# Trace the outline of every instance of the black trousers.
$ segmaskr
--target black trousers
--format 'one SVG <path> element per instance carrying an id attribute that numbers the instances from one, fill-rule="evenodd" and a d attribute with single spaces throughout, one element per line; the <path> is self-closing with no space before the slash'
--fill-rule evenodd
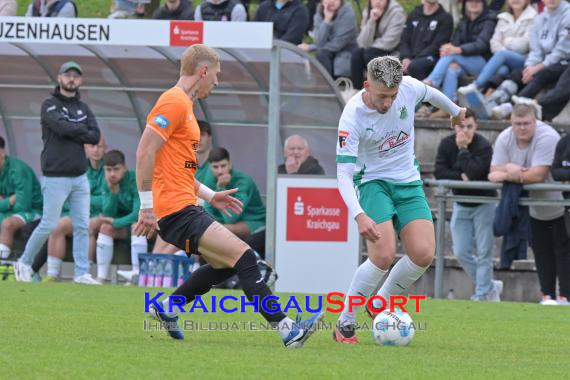
<path id="1" fill-rule="evenodd" d="M 567 67 L 558 80 L 554 88 L 545 93 L 540 95 L 538 99 L 539 104 L 542 106 L 543 120 L 550 121 L 559 114 L 562 110 L 570 101 L 570 65 L 567 65 Z"/>
<path id="2" fill-rule="evenodd" d="M 559 285 L 559 293 L 561 296 L 570 297 L 570 241 L 566 231 L 564 217 L 560 217 L 549 221 L 542 221 L 531 217 L 531 227 L 533 239 L 532 247 L 534 252 L 535 259 L 541 290 L 544 295 L 550 295 L 554 300 L 556 295 L 556 280 L 558 277 Z"/>
<path id="3" fill-rule="evenodd" d="M 554 64 L 547 67 L 535 74 L 532 80 L 528 83 L 526 85 L 522 84 L 522 75 L 523 69 L 514 70 L 511 74 L 510 79 L 516 82 L 521 90 L 518 93 L 519 96 L 530 98 L 535 98 L 540 91 L 553 87 L 564 72 L 568 68 L 568 64 Z"/>
<path id="4" fill-rule="evenodd" d="M 438 61 L 431 58 L 424 57 L 413 58 L 408 68 L 408 75 L 416 79 L 421 80 L 425 79 L 431 72 Z"/>
<path id="5" fill-rule="evenodd" d="M 334 64 L 335 52 L 330 51 L 322 49 L 318 49 L 316 52 L 316 58 L 332 77 L 334 77 Z"/>
<path id="6" fill-rule="evenodd" d="M 373 59 L 380 56 L 390 55 L 390 52 L 384 50 L 371 47 L 369 48 L 362 48 L 358 47 L 360 48 L 356 48 L 352 51 L 351 64 L 351 78 L 353 85 L 355 89 L 363 89 L 364 76 L 363 74 L 366 68 L 368 63 Z"/>

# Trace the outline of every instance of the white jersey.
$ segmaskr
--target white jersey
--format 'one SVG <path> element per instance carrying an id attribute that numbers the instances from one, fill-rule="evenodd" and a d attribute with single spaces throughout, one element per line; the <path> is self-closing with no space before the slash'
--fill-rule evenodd
<path id="1" fill-rule="evenodd" d="M 409 76 L 404 76 L 395 100 L 387 113 L 383 114 L 365 105 L 362 98 L 363 90 L 352 97 L 344 109 L 339 122 L 337 153 L 336 163 L 356 163 L 355 185 L 374 180 L 384 180 L 402 183 L 412 182 L 420 179 L 420 174 L 414 151 L 414 117 L 416 105 L 424 101 L 427 91 L 427 85 Z"/>

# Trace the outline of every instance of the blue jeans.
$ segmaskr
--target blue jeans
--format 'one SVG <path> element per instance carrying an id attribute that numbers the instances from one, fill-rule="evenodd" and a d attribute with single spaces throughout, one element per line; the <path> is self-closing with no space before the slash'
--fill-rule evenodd
<path id="1" fill-rule="evenodd" d="M 485 65 L 486 61 L 482 56 L 474 56 L 450 55 L 449 56 L 440 57 L 435 67 L 427 79 L 431 81 L 435 87 L 441 88 L 443 93 L 450 99 L 454 101 L 456 100 L 456 92 L 458 85 L 458 78 L 465 74 L 472 75 L 478 75 Z M 459 64 L 459 68 L 451 69 L 448 66 L 453 63 Z"/>
<path id="2" fill-rule="evenodd" d="M 76 177 L 44 177 L 42 182 L 43 204 L 43 214 L 40 223 L 34 230 L 27 243 L 20 261 L 27 265 L 31 265 L 34 258 L 56 227 L 60 218 L 64 202 L 69 199 L 69 203 L 73 228 L 73 255 L 75 263 L 75 278 L 89 272 L 88 251 L 88 234 L 90 203 L 90 188 L 86 174 Z"/>
<path id="3" fill-rule="evenodd" d="M 478 77 L 474 82 L 478 88 L 482 88 L 494 75 L 498 74 L 506 77 L 511 71 L 524 67 L 525 55 L 509 50 L 503 49 L 494 54 L 484 67 Z"/>
<path id="4" fill-rule="evenodd" d="M 483 204 L 473 207 L 467 207 L 454 203 L 451 221 L 450 225 L 453 243 L 453 251 L 463 268 L 475 285 L 475 293 L 474 298 L 484 299 L 487 294 L 494 289 L 492 281 L 493 277 L 493 253 L 494 241 L 492 225 L 496 204 Z M 476 246 L 477 256 L 473 257 L 473 248 L 474 242 Z"/>

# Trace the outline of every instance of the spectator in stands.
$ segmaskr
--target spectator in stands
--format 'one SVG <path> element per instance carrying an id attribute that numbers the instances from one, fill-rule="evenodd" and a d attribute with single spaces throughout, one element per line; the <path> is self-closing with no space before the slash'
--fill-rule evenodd
<path id="1" fill-rule="evenodd" d="M 73 226 L 73 255 L 75 262 L 75 282 L 90 285 L 99 284 L 89 275 L 88 247 L 89 203 L 90 196 L 88 179 L 86 175 L 87 165 L 84 144 L 97 144 L 100 139 L 100 132 L 95 118 L 89 107 L 79 99 L 79 88 L 82 83 L 82 69 L 76 62 L 66 62 L 59 68 L 58 85 L 53 93 L 43 102 L 41 112 L 42 137 L 44 144 L 41 156 L 41 164 L 43 175 L 43 213 L 41 221 L 28 241 L 23 254 L 15 266 L 16 280 L 26 282 L 31 282 L 32 270 L 30 266 L 38 252 L 56 227 L 65 201 L 69 201 Z"/>
<path id="2" fill-rule="evenodd" d="M 17 12 L 17 4 L 16 0 L 0 0 L 0 17 L 5 16 L 5 17 L 12 16 L 16 16 Z"/>
<path id="3" fill-rule="evenodd" d="M 550 121 L 560 114 L 565 107 L 570 101 L 570 65 L 569 65 L 556 83 L 555 87 L 539 95 L 537 99 L 538 103 L 542 108 L 542 112 L 543 120 Z"/>
<path id="4" fill-rule="evenodd" d="M 570 58 L 570 39 L 569 35 L 570 23 L 570 5 L 567 1 L 555 0 L 544 0 L 546 10 L 535 17 L 530 36 L 530 50 L 524 64 L 524 68 L 513 71 L 508 79 L 502 82 L 495 92 L 483 102 L 486 113 L 493 118 L 500 119 L 508 118 L 512 110 L 512 106 L 510 102 L 512 95 L 516 95 L 527 98 L 535 98 L 541 90 L 552 87 L 568 67 L 568 62 Z"/>
<path id="5" fill-rule="evenodd" d="M 314 16 L 314 28 L 313 32 L 314 40 L 313 44 L 302 43 L 297 46 L 307 52 L 312 51 L 316 51 L 316 58 L 333 78 L 341 76 L 350 76 L 350 64 L 352 51 L 356 46 L 356 20 L 354 12 L 350 3 L 345 3 L 344 0 L 323 0 Z"/>
<path id="6" fill-rule="evenodd" d="M 352 51 L 351 66 L 351 78 L 355 89 L 362 89 L 364 80 L 364 72 L 369 61 L 376 57 L 386 55 L 397 55 L 397 50 L 406 21 L 406 15 L 404 10 L 396 0 L 369 0 L 367 8 L 363 12 L 361 24 L 361 30 L 357 38 L 358 47 Z"/>
<path id="7" fill-rule="evenodd" d="M 97 279 L 102 283 L 108 280 L 109 270 L 113 257 L 114 239 L 127 240 L 130 236 L 131 242 L 131 256 L 133 271 L 138 273 L 138 254 L 147 252 L 147 240 L 145 236 L 130 235 L 134 225 L 137 221 L 140 204 L 136 182 L 135 172 L 127 169 L 124 154 L 116 149 L 106 153 L 103 159 L 106 187 L 102 197 L 102 214 L 99 218 L 99 228 L 90 230 L 91 239 L 96 239 Z"/>
<path id="8" fill-rule="evenodd" d="M 239 191 L 232 195 L 243 203 L 243 211 L 240 215 L 233 214 L 229 216 L 222 213 L 206 202 L 205 206 L 206 211 L 217 221 L 222 224 L 238 237 L 245 240 L 252 234 L 265 227 L 265 208 L 258 189 L 252 178 L 248 175 L 242 172 L 235 170 L 231 162 L 229 152 L 224 148 L 218 147 L 212 149 L 209 157 L 211 169 L 217 181 L 213 190 L 218 191 L 235 188 Z"/>
<path id="9" fill-rule="evenodd" d="M 0 137 L 0 259 L 6 259 L 11 253 L 11 249 L 13 242 L 14 234 L 27 224 L 40 219 L 42 208 L 42 201 L 41 188 L 38 180 L 34 172 L 26 163 L 6 154 L 4 137 Z"/>
<path id="10" fill-rule="evenodd" d="M 35 273 L 39 272 L 38 259 L 44 252 L 47 252 L 47 281 L 56 281 L 60 277 L 61 265 L 66 253 L 67 238 L 73 235 L 73 226 L 71 218 L 69 216 L 69 206 L 66 202 L 56 229 L 51 234 L 48 241 L 47 246 L 44 246 L 36 258 L 33 267 Z M 95 227 L 91 225 L 98 219 L 92 219 L 101 215 L 102 209 L 103 192 L 106 190 L 106 184 L 103 167 L 103 157 L 106 151 L 107 147 L 104 137 L 102 135 L 98 144 L 85 144 L 85 151 L 88 159 L 87 176 L 89 182 L 90 194 L 90 229 Z M 94 253 L 88 258 L 91 263 L 94 259 Z M 89 252 L 94 252 L 95 248 L 94 243 Z"/>
<path id="11" fill-rule="evenodd" d="M 111 13 L 107 18 L 135 18 L 144 16 L 144 12 L 145 4 L 149 4 L 151 0 L 114 0 L 114 2 Z"/>
<path id="12" fill-rule="evenodd" d="M 451 42 L 443 45 L 440 49 L 440 59 L 431 73 L 424 81 L 426 84 L 441 88 L 443 93 L 452 100 L 456 101 L 456 92 L 459 78 L 464 74 L 473 75 L 479 74 L 483 68 L 490 53 L 490 40 L 494 32 L 496 21 L 496 16 L 488 11 L 486 2 L 482 0 L 464 0 L 463 16 L 453 37 Z M 441 112 L 431 115 L 438 118 L 446 115 Z"/>
<path id="13" fill-rule="evenodd" d="M 453 21 L 451 15 L 444 10 L 437 0 L 423 0 L 422 5 L 416 7 L 409 15 L 403 32 L 400 44 L 400 57 L 404 70 L 404 74 L 409 75 L 419 80 L 425 79 L 433 69 L 439 57 L 439 51 L 442 45 L 449 42 L 453 29 Z"/>
<path id="14" fill-rule="evenodd" d="M 194 15 L 195 20 L 212 21 L 240 21 L 244 22 L 247 21 L 247 14 L 245 6 L 238 0 L 203 0 L 201 4 L 196 9 Z"/>
<path id="15" fill-rule="evenodd" d="M 153 14 L 153 19 L 174 20 L 194 20 L 194 11 L 192 7 L 192 3 L 187 0 L 164 0 L 164 6 L 156 9 Z"/>
<path id="16" fill-rule="evenodd" d="M 536 10 L 530 5 L 529 0 L 507 0 L 507 11 L 499 14 L 496 28 L 490 43 L 491 51 L 493 55 L 474 82 L 458 89 L 458 94 L 466 96 L 466 101 L 469 102 L 469 98 L 468 94 L 476 90 L 484 91 L 489 84 L 492 88 L 498 87 L 500 83 L 493 82 L 492 79 L 497 73 L 500 77 L 504 77 L 514 70 L 522 68 L 529 50 L 529 39 L 533 21 L 537 14 Z"/>
<path id="17" fill-rule="evenodd" d="M 310 155 L 310 150 L 308 142 L 305 138 L 299 135 L 291 135 L 285 140 L 284 147 L 284 153 L 285 163 L 280 165 L 278 168 L 278 174 L 300 174 L 323 175 L 325 174 L 324 170 L 320 165 L 317 159 Z"/>
<path id="18" fill-rule="evenodd" d="M 78 17 L 78 12 L 76 4 L 73 0 L 32 0 L 25 15 L 27 17 L 51 17 L 74 18 Z"/>
<path id="19" fill-rule="evenodd" d="M 551 182 L 552 178 L 550 170 L 554 157 L 554 148 L 560 139 L 559 134 L 550 126 L 537 120 L 537 109 L 531 105 L 525 104 L 518 104 L 513 107 L 511 119 L 512 126 L 500 133 L 496 140 L 489 179 L 494 182 L 512 182 L 524 184 Z M 542 303 L 550 303 L 557 298 L 555 286 L 557 274 L 560 282 L 560 302 L 567 303 L 570 296 L 570 240 L 566 232 L 563 206 L 529 206 L 532 237 L 532 248 L 534 253 L 539 280 L 543 297 Z M 530 191 L 530 197 L 535 198 L 561 200 L 562 196 L 560 192 L 546 191 Z"/>
<path id="20" fill-rule="evenodd" d="M 304 35 L 308 28 L 309 22 L 308 12 L 305 6 L 298 0 L 267 0 L 260 3 L 256 13 L 254 21 L 269 22 L 273 23 L 274 38 L 280 40 L 286 41 L 296 45 L 301 43 Z"/>
<path id="21" fill-rule="evenodd" d="M 471 299 L 477 301 L 500 301 L 501 282 L 493 280 L 493 254 L 494 240 L 492 223 L 488 222 L 493 219 L 496 205 L 492 203 L 466 203 L 454 202 L 450 226 L 453 243 L 453 251 L 463 268 L 475 285 L 475 292 Z M 443 139 L 438 148 L 434 174 L 437 179 L 445 179 L 469 181 L 486 181 L 488 174 L 493 152 L 490 142 L 477 132 L 477 124 L 476 117 L 472 110 L 468 109 L 462 126 L 454 126 L 455 133 Z M 496 196 L 496 192 L 492 190 L 472 190 L 454 189 L 453 193 L 457 195 L 476 196 Z M 476 258 L 472 253 L 474 244 L 476 248 Z"/>

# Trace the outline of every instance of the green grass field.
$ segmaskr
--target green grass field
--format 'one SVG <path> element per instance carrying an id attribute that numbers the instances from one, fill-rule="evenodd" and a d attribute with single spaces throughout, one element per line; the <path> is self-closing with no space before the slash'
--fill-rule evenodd
<path id="1" fill-rule="evenodd" d="M 276 332 L 237 331 L 213 332 L 187 332 L 185 341 L 174 341 L 161 332 L 144 332 L 143 325 L 144 288 L 116 286 L 92 287 L 63 283 L 23 284 L 3 281 L 0 285 L 3 306 L 0 321 L 0 378 L 9 379 L 45 378 L 52 379 L 162 378 L 213 379 L 322 379 L 326 378 L 365 379 L 362 374 L 381 378 L 455 378 L 569 378 L 568 356 L 570 341 L 570 308 L 557 306 L 547 307 L 531 304 L 505 303 L 497 304 L 460 301 L 423 301 L 421 314 L 412 313 L 413 321 L 426 323 L 427 331 L 417 331 L 413 343 L 407 347 L 381 347 L 374 344 L 369 332 L 360 332 L 361 344 L 355 347 L 332 342 L 330 331 L 318 331 L 301 350 L 284 349 Z M 250 314 L 199 314 L 182 317 L 199 321 L 261 321 L 261 316 Z M 336 314 L 328 314 L 326 320 L 332 322 L 336 320 Z M 218 290 L 212 293 L 220 296 L 229 292 Z M 361 323 L 367 320 L 363 312 L 360 316 Z"/>

